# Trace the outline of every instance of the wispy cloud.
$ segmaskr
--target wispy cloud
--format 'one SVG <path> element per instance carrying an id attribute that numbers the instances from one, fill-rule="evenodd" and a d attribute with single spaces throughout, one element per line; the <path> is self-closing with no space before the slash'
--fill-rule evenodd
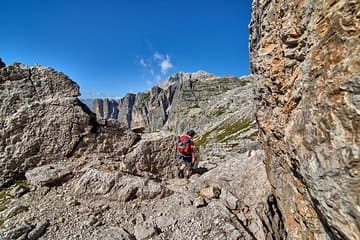
<path id="1" fill-rule="evenodd" d="M 164 78 L 165 80 L 165 76 L 171 68 L 174 68 L 174 65 L 169 54 L 164 54 L 154 50 L 153 54 L 147 57 L 140 57 L 138 60 L 138 64 L 143 67 L 146 71 L 147 73 L 151 75 L 151 79 L 146 81 L 147 86 L 152 86 L 155 84 L 159 84 Z"/>
<path id="2" fill-rule="evenodd" d="M 140 58 L 139 63 L 140 65 L 146 68 L 148 66 L 145 61 L 144 58 Z"/>
<path id="3" fill-rule="evenodd" d="M 145 57 L 140 57 L 138 61 L 138 64 L 144 68 L 148 73 L 149 74 L 155 78 L 152 81 L 160 82 L 159 78 L 160 78 L 164 79 L 169 70 L 174 67 L 174 65 L 171 60 L 171 58 L 169 54 L 163 54 L 157 51 L 155 51 L 151 56 Z"/>
<path id="4" fill-rule="evenodd" d="M 165 75 L 169 69 L 173 68 L 173 64 L 172 64 L 170 56 L 166 54 L 160 54 L 159 52 L 155 52 L 153 55 L 153 57 L 155 61 L 158 65 L 160 67 L 161 73 Z"/>
<path id="5" fill-rule="evenodd" d="M 162 56 L 159 52 L 155 52 L 153 55 L 153 58 L 156 60 L 162 60 L 163 56 L 163 54 Z"/>
<path id="6" fill-rule="evenodd" d="M 169 69 L 173 68 L 173 63 L 172 65 L 171 60 L 169 56 L 167 54 L 165 58 L 165 59 L 162 60 L 159 65 L 160 65 L 161 69 L 161 72 L 164 74 L 166 74 Z"/>

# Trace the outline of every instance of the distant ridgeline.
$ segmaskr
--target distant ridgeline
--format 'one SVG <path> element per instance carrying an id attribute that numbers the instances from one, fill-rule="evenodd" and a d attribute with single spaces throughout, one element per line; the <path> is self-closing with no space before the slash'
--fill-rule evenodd
<path id="1" fill-rule="evenodd" d="M 150 90 L 136 94 L 130 93 L 118 101 L 111 99 L 95 99 L 92 104 L 92 110 L 98 117 L 106 119 L 116 119 L 131 128 L 143 128 L 149 132 L 155 131 L 163 129 L 168 131 L 181 132 L 188 128 L 199 128 L 227 111 L 227 106 L 232 100 L 232 96 L 228 96 L 230 90 L 246 86 L 253 82 L 253 78 L 250 76 L 240 78 L 232 76 L 219 77 L 202 71 L 194 73 L 176 73 L 165 80 L 162 84 L 152 87 Z"/>

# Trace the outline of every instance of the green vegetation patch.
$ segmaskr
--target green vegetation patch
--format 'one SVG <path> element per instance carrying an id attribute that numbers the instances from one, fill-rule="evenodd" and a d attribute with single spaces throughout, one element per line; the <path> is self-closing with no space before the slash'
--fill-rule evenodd
<path id="1" fill-rule="evenodd" d="M 24 187 L 29 187 L 29 185 L 28 185 L 26 180 L 24 179 L 20 180 L 16 180 L 15 182 L 15 186 L 16 185 Z"/>
<path id="2" fill-rule="evenodd" d="M 0 192 L 0 212 L 5 210 L 6 208 L 6 203 L 8 196 L 7 191 L 4 190 Z"/>
<path id="3" fill-rule="evenodd" d="M 189 107 L 191 109 L 197 108 L 200 108 L 200 106 L 196 103 Z"/>
<path id="4" fill-rule="evenodd" d="M 215 129 L 212 129 L 212 130 L 205 133 L 206 134 L 201 135 L 199 139 L 195 139 L 195 143 L 198 148 L 205 148 L 208 143 L 209 143 L 209 137 L 211 133 L 215 131 Z"/>
<path id="5" fill-rule="evenodd" d="M 229 108 L 225 106 L 221 106 L 221 107 L 216 110 L 217 111 L 213 114 L 216 118 L 217 117 L 224 114 L 228 109 Z"/>
<path id="6" fill-rule="evenodd" d="M 224 122 L 207 132 L 202 135 L 197 139 L 195 139 L 196 146 L 199 148 L 205 148 L 208 143 L 213 142 L 223 142 L 228 139 L 226 138 L 229 136 L 249 127 L 252 121 L 249 119 L 245 119 L 243 120 L 239 120 L 232 123 Z"/>
<path id="7" fill-rule="evenodd" d="M 241 121 L 237 121 L 228 125 L 221 126 L 219 130 L 219 134 L 217 135 L 216 140 L 220 142 L 224 141 L 226 137 L 238 132 L 249 127 L 251 123 L 251 120 L 247 119 Z"/>

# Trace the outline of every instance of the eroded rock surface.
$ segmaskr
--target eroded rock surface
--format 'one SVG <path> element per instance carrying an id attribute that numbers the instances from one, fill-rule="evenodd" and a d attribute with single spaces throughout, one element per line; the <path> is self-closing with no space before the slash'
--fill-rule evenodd
<path id="1" fill-rule="evenodd" d="M 258 74 L 257 99 L 257 118 L 261 134 L 261 142 L 265 151 L 267 172 L 273 188 L 273 193 L 283 215 L 288 239 L 359 239 L 360 233 L 359 224 L 360 161 L 360 104 L 359 100 L 360 78 L 360 41 L 359 2 L 355 0 L 325 1 L 266 1 L 254 0 L 253 5 L 250 44 L 252 74 Z"/>
<path id="2" fill-rule="evenodd" d="M 138 137 L 126 128 L 120 128 L 119 123 L 103 122 L 97 122 L 94 114 L 81 102 L 77 98 L 79 94 L 79 86 L 65 75 L 47 67 L 35 66 L 30 68 L 21 64 L 13 64 L 0 69 L 0 158 L 0 186 L 11 183 L 14 179 L 23 178 L 25 171 L 34 167 L 66 160 L 75 156 L 84 157 L 91 155 L 90 159 L 95 157 L 94 153 L 103 159 L 111 158 L 126 153 L 127 149 L 137 141 Z"/>
<path id="3" fill-rule="evenodd" d="M 93 128 L 91 122 L 92 116 L 84 111 L 82 103 L 77 100 L 79 93 L 79 87 L 65 75 L 50 68 L 46 68 L 39 66 L 29 68 L 20 64 L 14 64 L 0 69 L 0 97 L 1 101 L 0 108 L 0 123 L 1 127 L 0 132 L 0 186 L 9 183 L 14 178 L 23 176 L 25 171 L 36 166 L 48 163 L 61 161 L 65 159 L 73 153 L 74 149 L 83 136 L 90 133 Z"/>

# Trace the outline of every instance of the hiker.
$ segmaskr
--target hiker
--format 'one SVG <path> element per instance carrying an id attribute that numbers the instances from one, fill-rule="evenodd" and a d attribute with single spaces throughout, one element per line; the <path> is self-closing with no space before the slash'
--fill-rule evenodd
<path id="1" fill-rule="evenodd" d="M 192 173 L 197 164 L 196 159 L 195 152 L 196 150 L 195 145 L 193 141 L 193 138 L 195 134 L 195 130 L 188 130 L 186 134 L 179 136 L 178 142 L 177 146 L 178 158 L 181 162 L 178 172 L 178 177 L 183 178 L 185 175 L 188 179 Z"/>

